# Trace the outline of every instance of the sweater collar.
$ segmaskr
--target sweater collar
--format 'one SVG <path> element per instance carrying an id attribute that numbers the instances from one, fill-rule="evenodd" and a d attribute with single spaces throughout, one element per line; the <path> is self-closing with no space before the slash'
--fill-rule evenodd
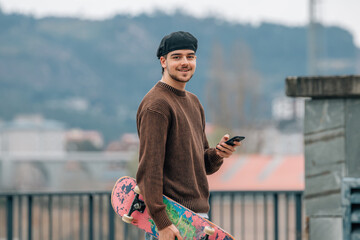
<path id="1" fill-rule="evenodd" d="M 177 89 L 163 82 L 159 81 L 157 84 L 157 86 L 164 88 L 165 88 L 179 96 L 183 97 L 186 96 L 186 91 L 184 90 L 185 91 Z"/>

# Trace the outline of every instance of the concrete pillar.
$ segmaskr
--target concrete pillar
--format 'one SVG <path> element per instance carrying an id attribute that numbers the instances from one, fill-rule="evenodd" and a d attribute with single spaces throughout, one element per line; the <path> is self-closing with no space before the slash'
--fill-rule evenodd
<path id="1" fill-rule="evenodd" d="M 341 198 L 341 192 L 342 180 L 346 177 L 360 177 L 360 76 L 331 76 L 329 77 L 290 77 L 286 79 L 286 94 L 291 97 L 306 97 L 305 104 L 304 135 L 305 167 L 305 184 L 304 201 L 309 227 L 309 240 L 336 240 L 343 239 L 343 214 Z"/>

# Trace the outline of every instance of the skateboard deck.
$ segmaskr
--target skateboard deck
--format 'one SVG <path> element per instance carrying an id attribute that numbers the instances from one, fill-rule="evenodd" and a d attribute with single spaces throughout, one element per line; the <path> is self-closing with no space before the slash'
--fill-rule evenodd
<path id="1" fill-rule="evenodd" d="M 155 224 L 149 215 L 143 201 L 141 194 L 137 194 L 134 190 L 136 185 L 135 179 L 128 177 L 121 177 L 115 184 L 112 191 L 111 200 L 112 207 L 116 213 L 126 219 L 130 218 L 130 222 L 137 227 L 154 236 L 154 237 L 158 237 L 158 232 Z M 205 239 L 214 240 L 236 240 L 231 235 L 213 223 L 203 218 L 185 207 L 165 196 L 163 196 L 163 200 L 166 206 L 167 213 L 170 219 L 179 231 L 184 240 L 190 240 L 188 239 L 197 240 Z M 209 237 L 205 232 L 205 228 L 210 228 L 214 233 Z M 138 209 L 134 211 L 134 206 Z"/>

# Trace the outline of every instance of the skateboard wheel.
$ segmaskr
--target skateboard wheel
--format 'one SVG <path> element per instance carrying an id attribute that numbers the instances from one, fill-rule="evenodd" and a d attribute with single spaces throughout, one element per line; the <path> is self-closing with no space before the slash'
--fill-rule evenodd
<path id="1" fill-rule="evenodd" d="M 141 193 L 140 189 L 137 185 L 136 187 L 135 185 L 134 192 L 140 195 Z"/>
<path id="2" fill-rule="evenodd" d="M 122 220 L 127 223 L 132 223 L 133 219 L 133 217 L 132 216 L 124 215 L 123 214 Z"/>
<path id="3" fill-rule="evenodd" d="M 204 233 L 210 236 L 214 234 L 215 232 L 215 230 L 209 226 L 206 226 L 204 229 Z"/>

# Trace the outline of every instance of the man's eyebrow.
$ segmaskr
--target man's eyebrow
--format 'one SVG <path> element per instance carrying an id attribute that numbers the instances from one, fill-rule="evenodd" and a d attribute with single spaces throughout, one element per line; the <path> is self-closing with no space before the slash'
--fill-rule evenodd
<path id="1" fill-rule="evenodd" d="M 179 53 L 175 53 L 171 54 L 171 56 L 175 56 L 188 55 L 195 55 L 195 53 L 189 53 L 185 54 Z"/>

